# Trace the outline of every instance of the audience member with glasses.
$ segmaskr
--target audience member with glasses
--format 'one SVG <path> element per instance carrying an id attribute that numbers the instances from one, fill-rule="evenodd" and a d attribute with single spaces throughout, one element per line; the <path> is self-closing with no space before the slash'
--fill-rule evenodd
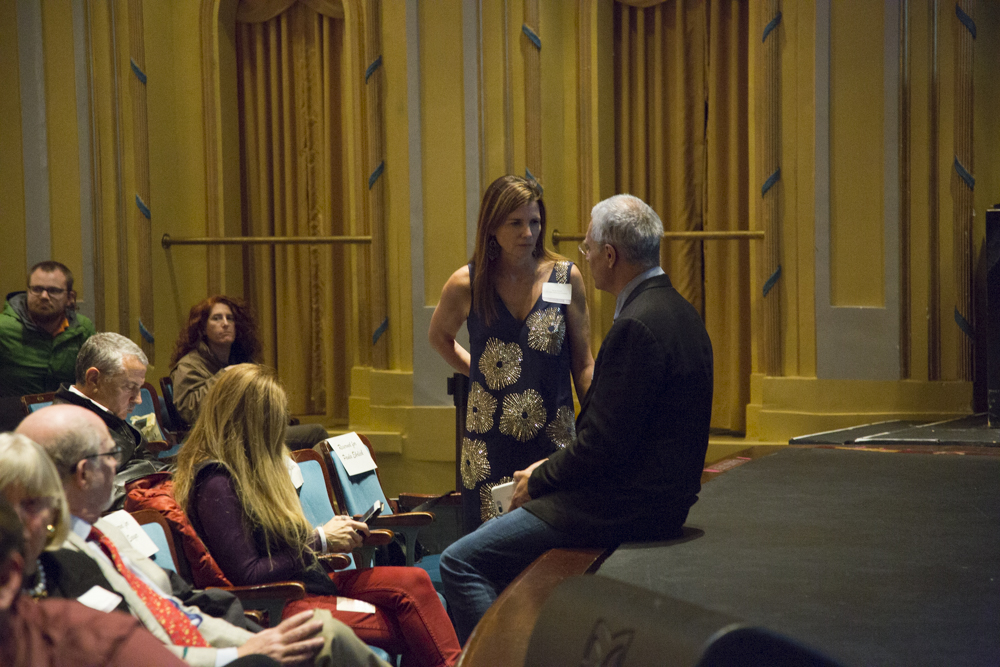
<path id="1" fill-rule="evenodd" d="M 54 402 L 77 405 L 93 412 L 105 423 L 116 445 L 118 472 L 115 476 L 113 509 L 122 509 L 128 484 L 168 468 L 167 464 L 159 460 L 143 434 L 129 421 L 128 416 L 141 401 L 141 389 L 144 384 L 148 359 L 140 347 L 125 336 L 111 332 L 101 332 L 88 339 L 79 352 L 76 363 L 74 383 L 63 385 L 55 395 Z"/>
<path id="2" fill-rule="evenodd" d="M 76 296 L 72 271 L 57 261 L 45 261 L 34 265 L 30 270 L 26 290 L 8 294 L 6 305 L 0 317 L 0 398 L 12 399 L 0 407 L 0 430 L 12 428 L 20 416 L 18 401 L 21 396 L 56 391 L 61 383 L 71 383 L 74 378 L 74 368 L 77 355 L 84 342 L 96 332 L 90 319 L 76 312 Z"/>
<path id="3" fill-rule="evenodd" d="M 491 488 L 511 481 L 513 473 L 571 443 L 575 436 L 573 385 L 581 401 L 589 389 L 594 363 L 589 341 L 589 317 L 582 274 L 573 263 L 545 248 L 546 214 L 541 188 L 536 181 L 509 175 L 493 181 L 482 198 L 473 258 L 449 277 L 431 321 L 429 336 L 432 346 L 454 368 L 470 378 L 468 406 L 462 451 L 463 523 L 467 533 L 498 514 Z M 470 334 L 468 351 L 455 338 L 464 322 Z"/>

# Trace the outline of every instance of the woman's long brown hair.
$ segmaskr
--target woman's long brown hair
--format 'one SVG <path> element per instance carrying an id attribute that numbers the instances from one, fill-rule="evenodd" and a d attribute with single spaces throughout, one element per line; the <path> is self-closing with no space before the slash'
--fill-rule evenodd
<path id="1" fill-rule="evenodd" d="M 512 175 L 505 175 L 492 182 L 483 195 L 478 219 L 475 249 L 471 262 L 474 268 L 474 277 L 472 283 L 473 300 L 472 309 L 488 327 L 497 319 L 495 287 L 497 261 L 488 259 L 489 244 L 496 231 L 515 210 L 533 201 L 538 202 L 541 226 L 533 255 L 551 260 L 560 258 L 543 246 L 546 232 L 546 211 L 540 186 L 535 181 Z"/>
<path id="2" fill-rule="evenodd" d="M 197 348 L 199 342 L 204 339 L 207 321 L 213 307 L 220 302 L 227 305 L 234 315 L 236 336 L 229 356 L 232 364 L 258 361 L 261 350 L 260 339 L 255 320 L 248 306 L 240 299 L 223 295 L 216 295 L 203 300 L 191 308 L 186 326 L 180 331 L 171 360 L 171 365 L 175 364 L 187 353 Z"/>

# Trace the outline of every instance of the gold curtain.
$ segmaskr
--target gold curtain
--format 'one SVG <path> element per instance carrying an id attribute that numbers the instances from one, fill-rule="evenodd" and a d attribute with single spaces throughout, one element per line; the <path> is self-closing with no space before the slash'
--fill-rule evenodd
<path id="1" fill-rule="evenodd" d="M 344 20 L 318 13 L 308 3 L 297 2 L 282 13 L 263 22 L 237 23 L 237 52 L 243 233 L 255 236 L 309 236 L 349 234 L 347 228 L 341 95 Z M 245 292 L 261 323 L 265 363 L 275 367 L 288 392 L 292 413 L 322 415 L 327 422 L 346 422 L 349 366 L 347 333 L 352 330 L 345 304 L 349 303 L 344 246 L 254 246 L 244 250 Z"/>
<path id="2" fill-rule="evenodd" d="M 644 199 L 660 214 L 666 231 L 729 230 L 749 229 L 747 94 L 748 8 L 741 0 L 667 0 L 651 6 L 635 7 L 616 2 L 614 8 L 616 192 L 629 192 Z M 746 242 L 710 241 L 706 242 L 663 242 L 660 261 L 677 289 L 703 314 L 715 352 L 715 388 L 712 423 L 713 427 L 745 432 L 745 407 L 749 398 L 750 350 L 749 249 Z"/>

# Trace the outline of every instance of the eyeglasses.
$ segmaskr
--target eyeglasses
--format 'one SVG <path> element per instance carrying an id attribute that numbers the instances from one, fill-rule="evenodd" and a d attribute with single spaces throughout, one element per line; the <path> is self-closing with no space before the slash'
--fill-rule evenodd
<path id="1" fill-rule="evenodd" d="M 62 288 L 39 286 L 29 286 L 28 288 L 31 293 L 38 296 L 42 295 L 43 292 L 47 292 L 51 297 L 59 297 L 66 293 L 66 289 Z"/>
<path id="2" fill-rule="evenodd" d="M 116 462 L 120 461 L 120 457 L 124 450 L 120 447 L 117 447 L 107 452 L 95 454 L 83 457 L 79 460 L 85 460 L 98 458 L 104 456 L 109 456 L 114 458 Z"/>
<path id="3" fill-rule="evenodd" d="M 583 241 L 578 247 L 579 252 L 585 256 L 589 256 L 590 249 L 587 243 Z"/>

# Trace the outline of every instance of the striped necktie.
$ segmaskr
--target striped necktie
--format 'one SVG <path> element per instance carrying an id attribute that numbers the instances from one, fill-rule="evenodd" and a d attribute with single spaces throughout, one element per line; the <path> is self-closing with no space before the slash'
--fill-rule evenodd
<path id="1" fill-rule="evenodd" d="M 124 564 L 114 544 L 97 527 L 92 527 L 88 540 L 96 542 L 111 560 L 117 570 L 125 579 L 170 637 L 171 643 L 177 646 L 194 647 L 205 647 L 209 646 L 187 615 L 151 588 Z"/>

